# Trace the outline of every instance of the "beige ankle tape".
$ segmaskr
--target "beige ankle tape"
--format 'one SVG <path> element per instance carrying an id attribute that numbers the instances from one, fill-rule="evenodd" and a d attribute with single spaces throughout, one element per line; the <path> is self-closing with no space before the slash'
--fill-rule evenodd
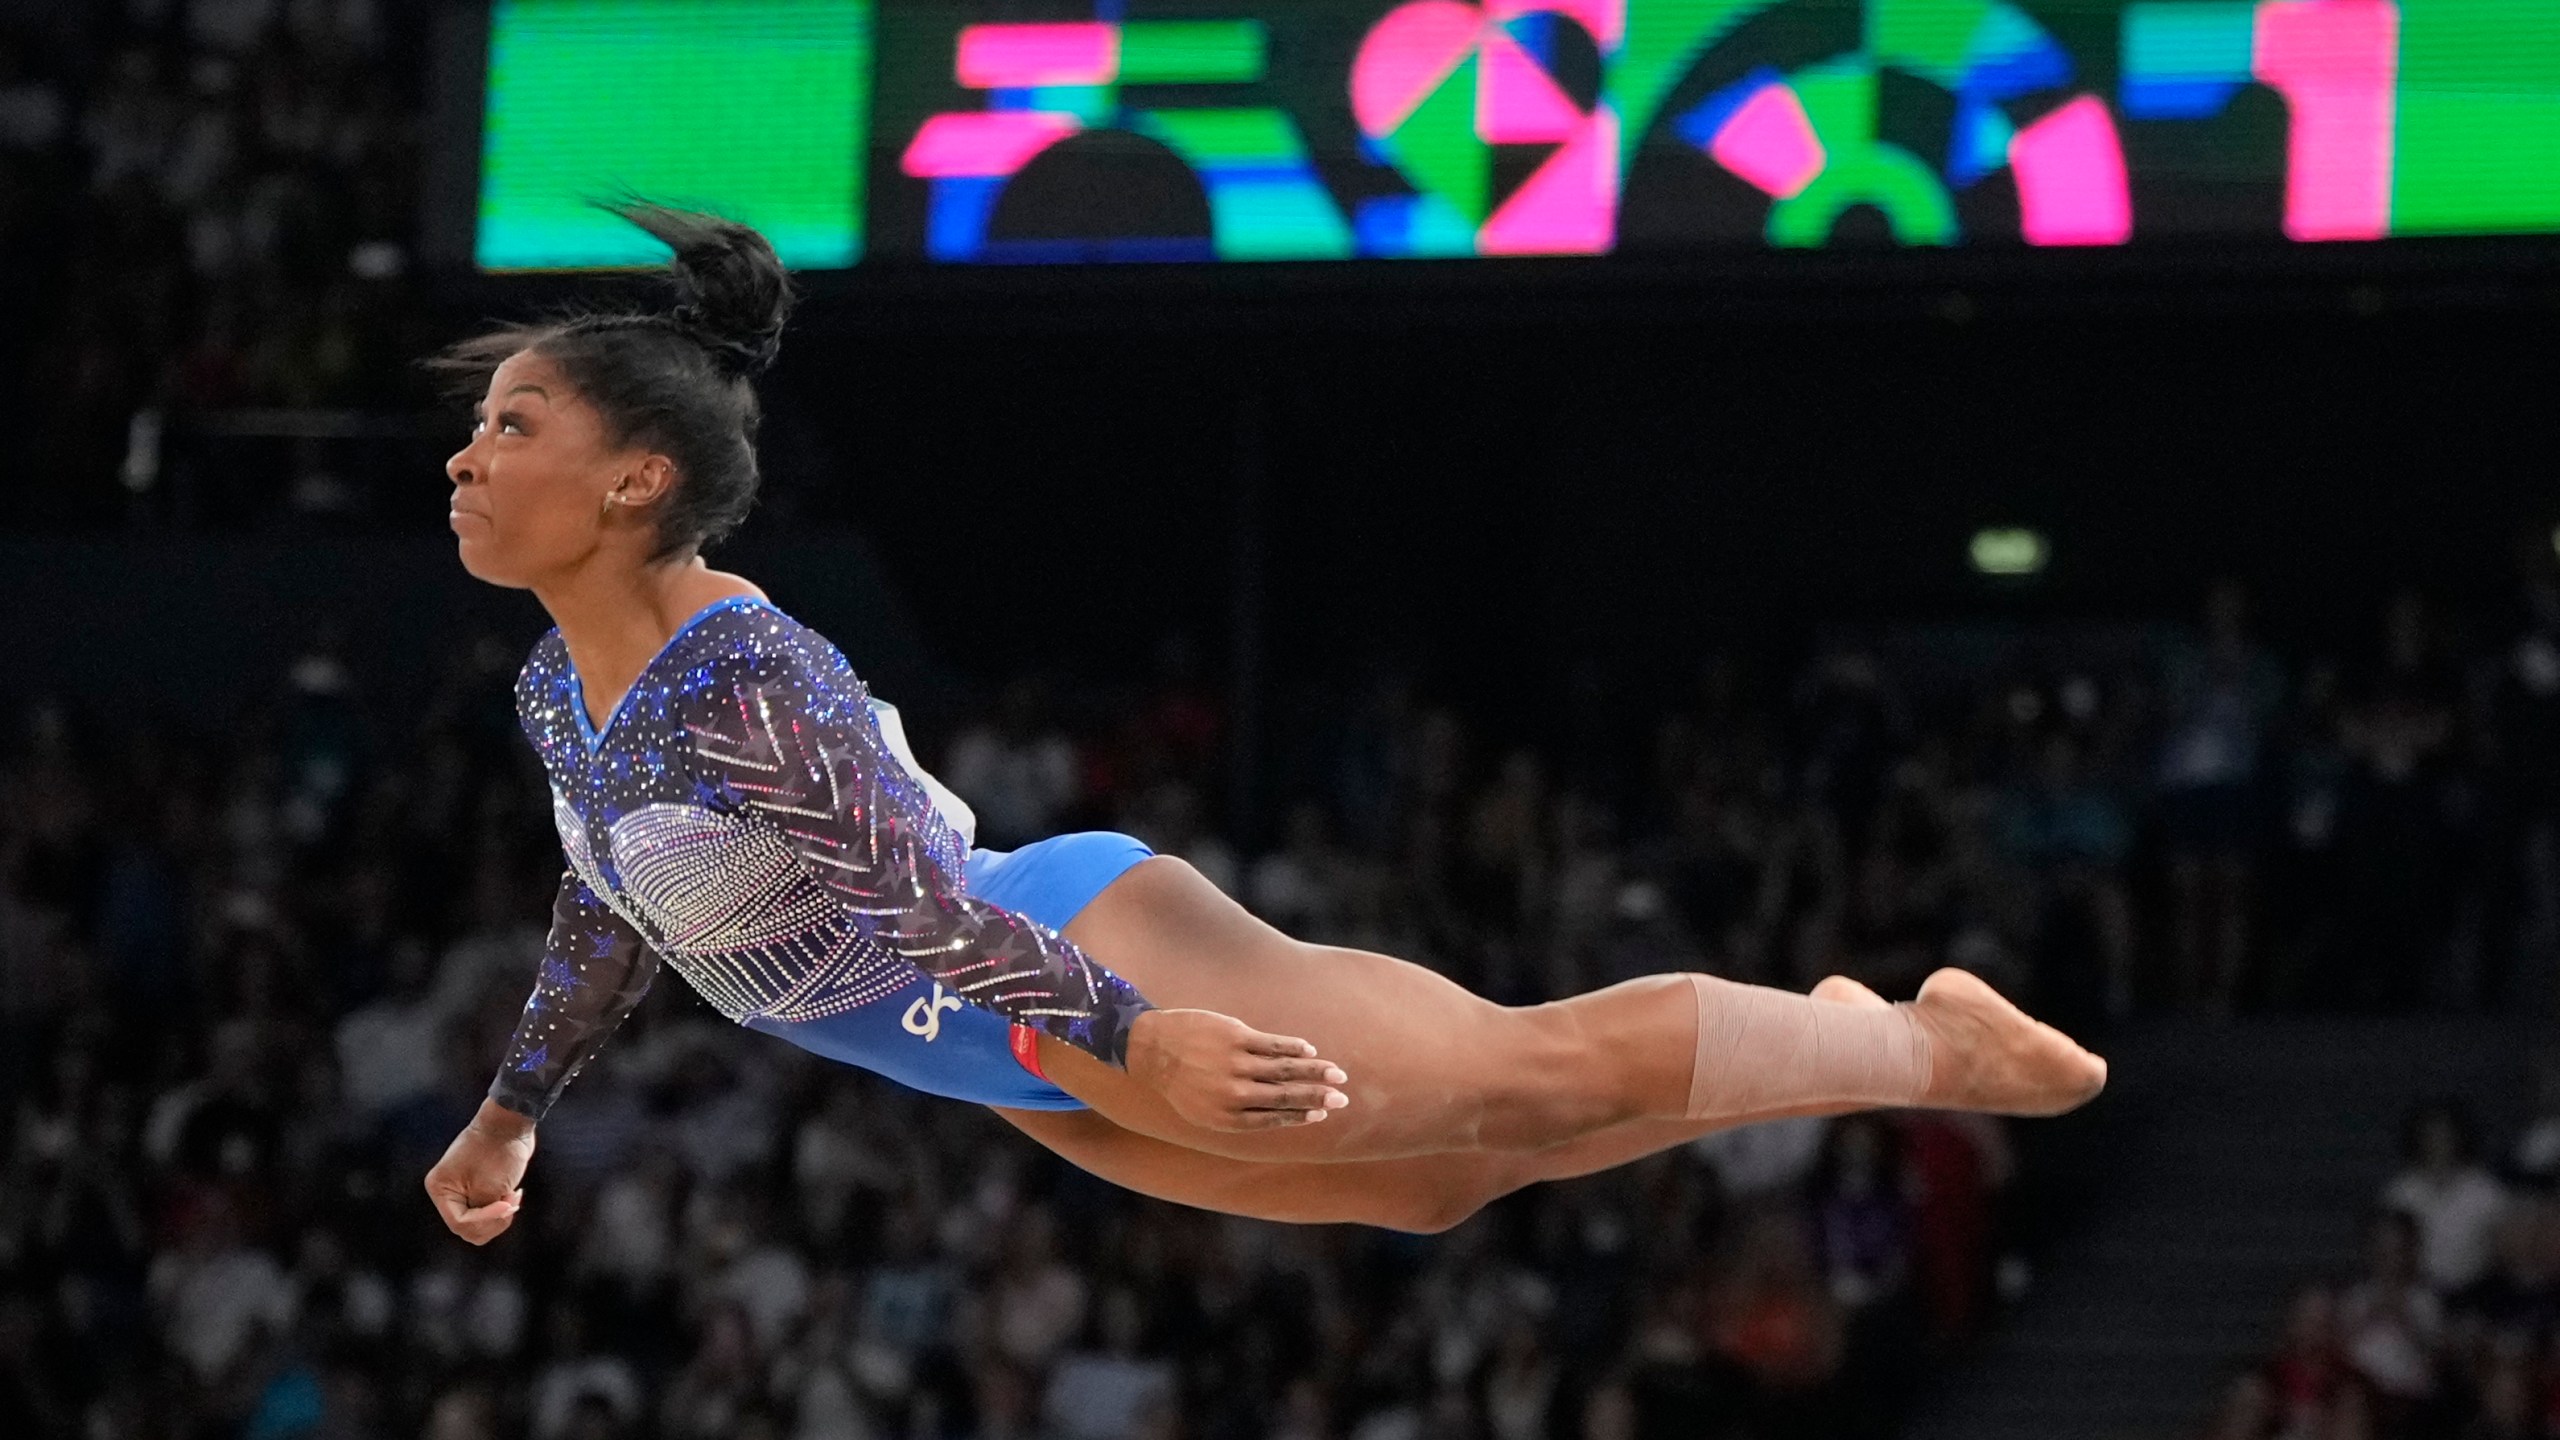
<path id="1" fill-rule="evenodd" d="M 1929 1082 L 1931 1063 L 1928 1038 L 1907 1006 L 1849 1005 L 1691 972 L 1698 1008 L 1697 1045 L 1687 1111 L 1689 1119 L 1737 1119 L 1811 1106 L 1844 1104 L 1890 1106 L 1916 1104 Z"/>

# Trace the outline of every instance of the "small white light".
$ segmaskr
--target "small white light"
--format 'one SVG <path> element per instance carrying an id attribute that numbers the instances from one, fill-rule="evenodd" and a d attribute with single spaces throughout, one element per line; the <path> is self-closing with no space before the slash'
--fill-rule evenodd
<path id="1" fill-rule="evenodd" d="M 2021 527 L 1995 527 L 1979 531 L 1973 536 L 1969 549 L 1971 562 L 1977 573 L 1993 576 L 2030 576 L 2040 573 L 2049 561 L 2050 547 L 2045 536 L 2037 531 Z"/>

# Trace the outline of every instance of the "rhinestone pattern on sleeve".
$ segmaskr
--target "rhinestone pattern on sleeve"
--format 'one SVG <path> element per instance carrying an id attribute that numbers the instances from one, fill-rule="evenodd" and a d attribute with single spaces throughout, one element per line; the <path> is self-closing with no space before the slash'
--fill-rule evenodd
<path id="1" fill-rule="evenodd" d="M 646 995 L 658 961 L 633 929 L 610 911 L 574 867 L 562 875 L 555 897 L 552 924 L 534 986 L 488 1096 L 504 1107 L 538 1121 L 626 1015 Z"/>

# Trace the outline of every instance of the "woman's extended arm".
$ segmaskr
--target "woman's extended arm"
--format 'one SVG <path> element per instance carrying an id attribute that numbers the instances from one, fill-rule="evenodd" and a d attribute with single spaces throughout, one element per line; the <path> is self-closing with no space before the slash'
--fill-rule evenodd
<path id="1" fill-rule="evenodd" d="M 629 924 L 614 914 L 572 870 L 562 874 L 544 954 L 533 989 L 487 1098 L 530 1121 L 538 1121 L 579 1071 L 646 994 L 657 967 L 658 959 Z"/>
<path id="2" fill-rule="evenodd" d="M 536 1123 L 645 994 L 657 966 L 656 954 L 571 871 L 563 874 L 555 899 L 552 922 L 537 980 L 499 1070 L 475 1118 L 459 1133 L 423 1182 L 447 1227 L 473 1244 L 485 1244 L 507 1229 L 522 1201 L 521 1181 L 534 1149 Z"/>

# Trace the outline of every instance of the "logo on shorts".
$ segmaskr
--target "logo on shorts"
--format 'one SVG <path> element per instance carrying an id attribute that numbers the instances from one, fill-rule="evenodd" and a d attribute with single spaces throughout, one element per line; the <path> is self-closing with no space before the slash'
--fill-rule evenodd
<path id="1" fill-rule="evenodd" d="M 938 1038 L 941 1012 L 962 1010 L 963 1002 L 955 996 L 947 995 L 938 981 L 934 985 L 930 998 L 920 997 L 910 1004 L 902 1019 L 903 1028 L 930 1043 Z"/>

